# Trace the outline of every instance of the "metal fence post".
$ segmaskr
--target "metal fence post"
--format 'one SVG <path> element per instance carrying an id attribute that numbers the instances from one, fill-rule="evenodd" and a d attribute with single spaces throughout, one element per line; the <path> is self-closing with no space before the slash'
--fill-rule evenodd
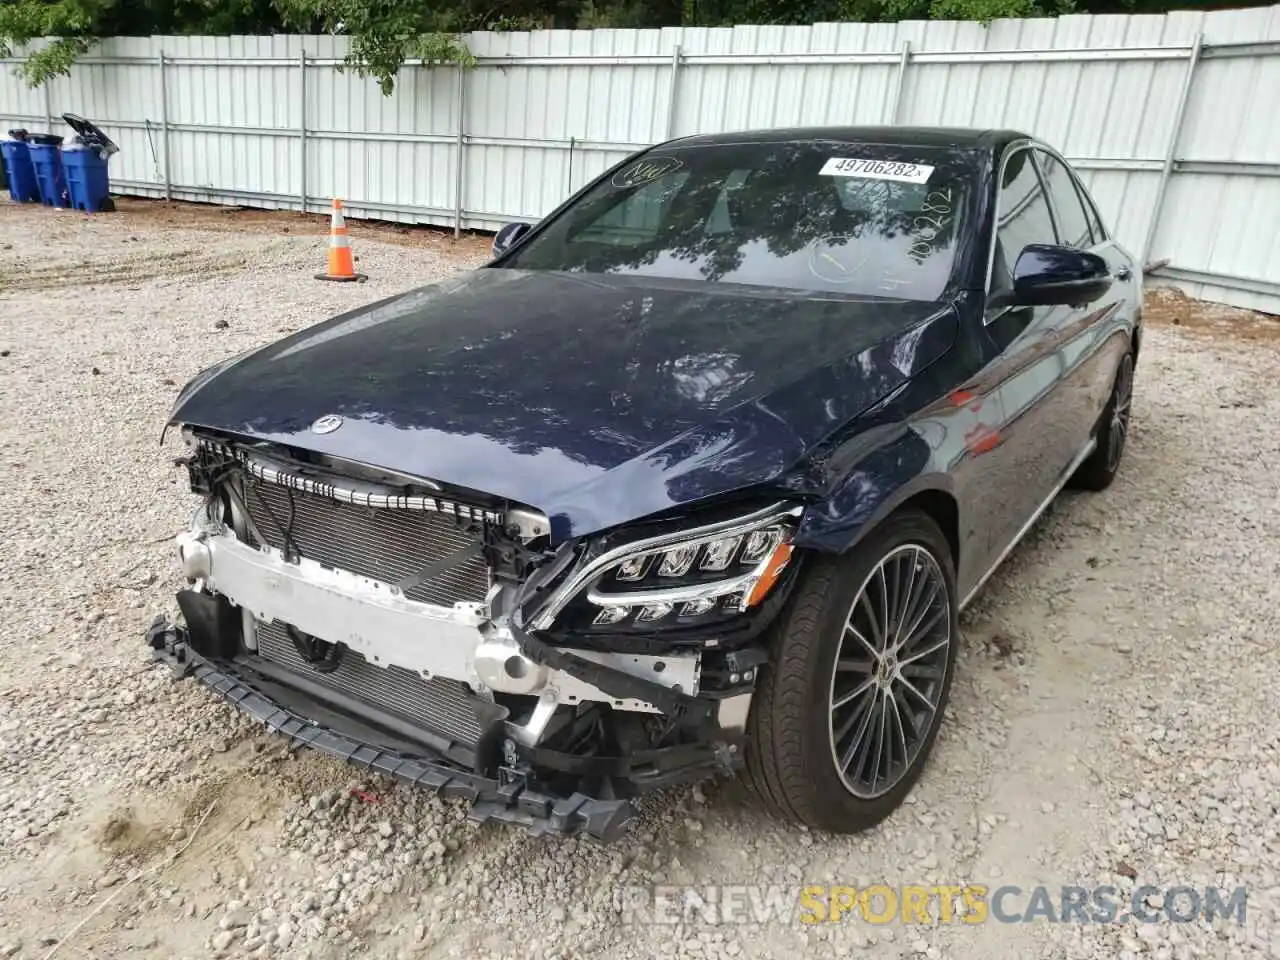
<path id="1" fill-rule="evenodd" d="M 676 44 L 673 49 L 669 86 L 666 125 L 666 134 L 665 139 L 672 139 L 675 135 L 678 98 L 678 85 L 681 62 L 681 45 Z"/>
<path id="2" fill-rule="evenodd" d="M 454 191 L 455 195 L 454 214 L 454 239 L 460 238 L 463 209 L 464 166 L 465 144 L 465 74 L 463 65 L 460 61 L 457 65 L 457 142 Z"/>
<path id="3" fill-rule="evenodd" d="M 1165 154 L 1148 229 L 1139 258 L 1139 266 L 1145 270 L 1158 229 L 1163 203 L 1172 171 L 1196 68 L 1200 59 L 1203 43 L 1203 33 L 1197 33 L 1189 54 L 1188 62 Z"/>
<path id="4" fill-rule="evenodd" d="M 166 201 L 172 201 L 172 184 L 170 154 L 169 123 L 169 113 L 167 97 L 167 81 L 166 58 L 164 52 L 160 51 L 158 56 L 161 117 L 162 149 L 164 157 L 163 164 L 164 192 Z"/>
<path id="5" fill-rule="evenodd" d="M 910 41 L 904 41 L 902 47 L 897 73 L 896 85 L 889 118 L 891 124 L 899 123 L 906 74 L 910 60 Z"/>
<path id="6" fill-rule="evenodd" d="M 300 211 L 305 214 L 308 206 L 307 185 L 307 104 L 306 84 L 307 66 L 307 56 L 304 48 L 299 57 L 300 102 L 299 138 L 300 142 Z"/>
<path id="7" fill-rule="evenodd" d="M 46 124 L 52 133 L 53 117 L 51 101 L 51 79 L 45 81 L 43 87 Z"/>

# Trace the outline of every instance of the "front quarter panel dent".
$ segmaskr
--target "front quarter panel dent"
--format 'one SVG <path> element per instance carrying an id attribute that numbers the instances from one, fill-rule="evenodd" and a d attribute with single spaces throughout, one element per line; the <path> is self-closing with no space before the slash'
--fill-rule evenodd
<path id="1" fill-rule="evenodd" d="M 802 518 L 794 540 L 796 547 L 831 554 L 842 554 L 854 547 L 862 537 L 907 500 L 923 491 L 938 490 L 951 494 L 953 485 L 949 475 L 932 470 L 932 451 L 924 439 L 913 430 L 908 429 L 889 442 L 862 458 L 824 500 L 809 507 Z"/>

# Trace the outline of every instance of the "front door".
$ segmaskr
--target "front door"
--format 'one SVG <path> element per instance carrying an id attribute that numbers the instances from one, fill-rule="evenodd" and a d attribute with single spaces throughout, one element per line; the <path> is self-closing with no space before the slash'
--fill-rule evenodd
<path id="1" fill-rule="evenodd" d="M 1052 207 L 1060 244 L 1090 251 L 1106 259 L 1114 281 L 1104 297 L 1069 312 L 1062 333 L 1062 353 L 1065 379 L 1062 402 L 1063 418 L 1072 422 L 1073 432 L 1068 443 L 1077 450 L 1084 446 L 1097 427 L 1099 417 L 1110 396 L 1116 370 L 1129 343 L 1127 332 L 1139 305 L 1140 287 L 1135 263 L 1119 245 L 1109 239 L 1086 192 L 1062 160 L 1049 151 L 1037 148 L 1037 159 Z"/>
<path id="2" fill-rule="evenodd" d="M 989 549 L 997 555 L 1025 524 L 1049 495 L 1074 452 L 1071 448 L 1076 426 L 1061 415 L 1058 405 L 1063 377 L 1062 332 L 1070 322 L 1071 309 L 1062 306 L 989 308 L 984 315 L 983 343 L 989 359 L 980 376 L 983 386 L 998 398 L 1001 420 L 997 435 L 989 440 L 987 474 L 993 477 L 992 494 L 995 501 L 987 506 Z M 989 292 L 1010 290 L 1017 257 L 1027 245 L 1058 242 L 1046 192 L 1029 146 L 1014 148 L 1003 165 L 999 191 L 995 244 Z"/>

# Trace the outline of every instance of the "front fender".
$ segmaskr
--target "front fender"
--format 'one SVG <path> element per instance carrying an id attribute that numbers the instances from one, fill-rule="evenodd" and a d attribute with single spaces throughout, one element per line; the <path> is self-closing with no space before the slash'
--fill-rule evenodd
<path id="1" fill-rule="evenodd" d="M 954 498 L 953 481 L 950 475 L 937 469 L 931 447 L 917 431 L 904 424 L 893 428 L 892 434 L 856 461 L 825 498 L 805 510 L 794 540 L 797 547 L 833 554 L 841 554 L 853 548 L 863 536 L 906 501 L 923 492 L 936 491 Z"/>

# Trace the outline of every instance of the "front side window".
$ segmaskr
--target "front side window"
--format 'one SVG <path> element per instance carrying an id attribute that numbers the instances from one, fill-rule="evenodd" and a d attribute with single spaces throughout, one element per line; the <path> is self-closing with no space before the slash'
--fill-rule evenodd
<path id="1" fill-rule="evenodd" d="M 1086 212 L 1071 174 L 1058 158 L 1044 151 L 1036 151 L 1052 199 L 1057 221 L 1060 241 L 1064 245 L 1080 248 L 1090 247 L 1094 243 Z"/>
<path id="2" fill-rule="evenodd" d="M 968 204 L 979 161 L 970 150 L 819 141 L 738 143 L 662 149 L 626 166 L 594 186 L 573 205 L 520 246 L 497 266 L 533 270 L 635 275 L 764 286 L 858 296 L 930 301 L 938 298 L 951 279 L 962 230 L 968 226 Z"/>
<path id="3" fill-rule="evenodd" d="M 583 227 L 580 237 L 584 242 L 621 247 L 632 247 L 652 242 L 669 214 L 671 205 L 689 175 L 686 171 L 675 171 L 671 175 L 640 186 L 634 190 L 623 200 Z"/>
<path id="4" fill-rule="evenodd" d="M 1077 188 L 1086 211 L 1095 244 L 1101 243 L 1108 239 L 1107 231 L 1103 225 L 1095 203 L 1081 180 L 1077 179 Z"/>
<path id="5" fill-rule="evenodd" d="M 1022 249 L 1031 244 L 1057 244 L 1057 235 L 1043 185 L 1034 163 L 1031 149 L 1019 149 L 1010 156 L 1004 168 L 997 206 L 998 213 L 991 290 L 1012 289 L 1012 270 Z"/>

